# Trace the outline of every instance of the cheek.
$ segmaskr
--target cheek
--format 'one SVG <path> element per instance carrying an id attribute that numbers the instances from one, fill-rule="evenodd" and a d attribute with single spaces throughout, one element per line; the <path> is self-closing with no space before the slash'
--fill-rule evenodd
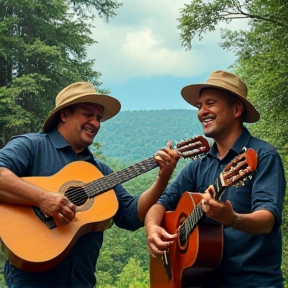
<path id="1" fill-rule="evenodd" d="M 201 115 L 200 111 L 198 111 L 197 116 L 199 120 L 201 119 Z"/>

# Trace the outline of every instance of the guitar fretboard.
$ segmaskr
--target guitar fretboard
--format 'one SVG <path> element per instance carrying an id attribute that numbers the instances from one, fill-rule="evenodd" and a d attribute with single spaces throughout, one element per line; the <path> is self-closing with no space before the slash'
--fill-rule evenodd
<path id="1" fill-rule="evenodd" d="M 200 204 L 199 204 L 195 206 L 195 207 L 188 217 L 185 220 L 179 228 L 178 233 L 180 243 L 185 243 L 195 227 L 205 214 L 202 209 Z M 222 185 L 220 177 L 221 177 L 221 173 L 220 175 L 215 181 L 213 185 L 216 194 L 215 197 L 216 200 L 219 200 L 224 191 L 225 191 L 226 187 Z"/>
<path id="2" fill-rule="evenodd" d="M 88 198 L 92 198 L 99 194 L 109 190 L 118 184 L 120 184 L 130 180 L 136 177 L 157 167 L 158 165 L 154 159 L 155 158 L 151 157 L 126 168 L 120 171 L 112 173 L 102 178 L 95 180 L 84 185 L 85 192 L 87 193 Z"/>

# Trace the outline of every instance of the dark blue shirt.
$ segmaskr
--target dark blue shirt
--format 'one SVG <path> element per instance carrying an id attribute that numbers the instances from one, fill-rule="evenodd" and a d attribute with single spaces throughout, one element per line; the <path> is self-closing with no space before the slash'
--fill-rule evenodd
<path id="1" fill-rule="evenodd" d="M 220 266 L 214 271 L 215 278 L 210 279 L 212 288 L 221 287 L 221 288 L 242 287 L 283 287 L 283 282 L 281 269 L 282 243 L 280 226 L 282 222 L 281 217 L 286 184 L 282 162 L 280 157 L 273 146 L 266 142 L 251 136 L 247 129 L 244 126 L 242 133 L 224 158 L 220 160 L 217 156 L 218 152 L 216 144 L 212 146 L 208 154 L 200 160 L 194 161 L 189 163 L 166 189 L 158 202 L 165 206 L 168 211 L 175 210 L 178 202 L 183 192 L 187 191 L 192 192 L 204 192 L 216 179 L 220 174 L 226 165 L 234 159 L 245 145 L 246 148 L 252 148 L 258 153 L 258 163 L 257 170 L 254 174 L 251 180 L 246 181 L 244 186 L 236 187 L 229 187 L 222 196 L 222 202 L 229 198 L 236 213 L 251 213 L 258 210 L 269 210 L 275 217 L 275 224 L 271 233 L 260 235 L 249 234 L 229 227 L 224 227 L 224 246 L 223 254 Z"/>
<path id="2" fill-rule="evenodd" d="M 40 133 L 34 133 L 13 137 L 4 148 L 0 150 L 0 167 L 6 167 L 20 177 L 35 176 L 50 176 L 56 173 L 69 163 L 80 160 L 89 162 L 95 165 L 103 175 L 107 175 L 113 172 L 106 164 L 96 159 L 89 150 L 88 148 L 77 155 L 72 148 L 56 129 L 51 132 L 46 134 Z M 23 288 L 26 287 L 94 287 L 96 280 L 94 273 L 97 260 L 103 240 L 103 232 L 93 232 L 80 237 L 64 261 L 54 268 L 48 271 L 39 273 L 29 273 L 21 271 L 6 261 L 5 268 L 5 277 L 8 284 Z M 120 184 L 113 188 L 117 196 L 119 207 L 117 212 L 113 219 L 116 225 L 122 228 L 130 230 L 135 230 L 143 226 L 143 222 L 139 220 L 137 212 L 138 197 L 131 196 Z"/>

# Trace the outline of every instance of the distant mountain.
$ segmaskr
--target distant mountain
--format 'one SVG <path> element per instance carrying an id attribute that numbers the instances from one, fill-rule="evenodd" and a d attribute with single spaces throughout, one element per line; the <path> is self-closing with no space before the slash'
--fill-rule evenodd
<path id="1" fill-rule="evenodd" d="M 121 112 L 113 118 L 101 124 L 101 128 L 95 140 L 101 144 L 101 149 L 104 155 L 125 163 L 133 163 L 151 156 L 159 149 L 166 146 L 167 140 L 172 140 L 173 144 L 197 135 L 203 135 L 202 128 L 197 117 L 197 110 L 179 109 L 173 109 L 169 110 L 127 111 Z"/>

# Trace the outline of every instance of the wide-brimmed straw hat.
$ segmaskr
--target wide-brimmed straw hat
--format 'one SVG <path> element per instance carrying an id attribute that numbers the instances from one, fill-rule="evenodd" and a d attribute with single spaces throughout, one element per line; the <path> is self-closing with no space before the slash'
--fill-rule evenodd
<path id="1" fill-rule="evenodd" d="M 260 114 L 256 109 L 247 99 L 247 87 L 245 83 L 241 79 L 235 75 L 224 71 L 213 71 L 207 80 L 207 82 L 203 84 L 195 84 L 184 87 L 181 91 L 182 97 L 190 104 L 196 107 L 200 94 L 201 90 L 205 88 L 216 88 L 226 90 L 232 93 L 236 96 L 242 101 L 245 106 L 246 110 L 246 117 L 244 118 L 244 122 L 251 123 L 257 122 L 260 118 Z"/>
<path id="2" fill-rule="evenodd" d="M 60 110 L 71 105 L 79 103 L 91 103 L 98 104 L 104 107 L 103 116 L 102 121 L 109 119 L 116 115 L 120 111 L 121 107 L 120 102 L 116 99 L 110 96 L 98 93 L 95 89 L 92 83 L 88 82 L 77 82 L 70 85 L 65 88 L 56 96 L 55 103 L 55 108 L 51 111 L 49 115 L 45 121 L 42 128 L 44 132 L 48 132 L 54 128 L 57 124 L 59 120 L 59 114 Z"/>

